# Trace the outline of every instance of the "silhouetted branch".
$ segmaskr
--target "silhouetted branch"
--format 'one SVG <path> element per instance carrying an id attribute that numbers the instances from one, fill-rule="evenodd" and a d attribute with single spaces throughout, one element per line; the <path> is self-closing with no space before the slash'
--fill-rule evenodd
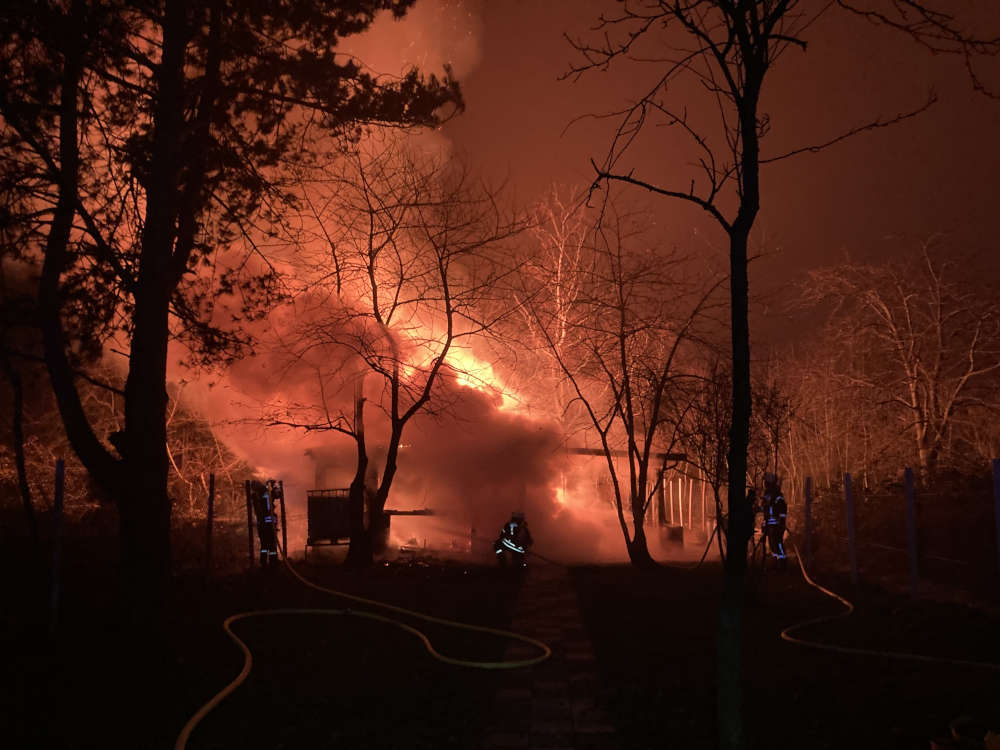
<path id="1" fill-rule="evenodd" d="M 767 164 L 772 163 L 804 153 L 816 153 L 861 133 L 892 126 L 917 116 L 926 111 L 939 101 L 932 91 L 926 102 L 918 108 L 897 115 L 885 120 L 879 118 L 866 124 L 855 127 L 825 142 L 797 148 L 777 156 L 771 157 L 761 157 L 760 164 Z"/>

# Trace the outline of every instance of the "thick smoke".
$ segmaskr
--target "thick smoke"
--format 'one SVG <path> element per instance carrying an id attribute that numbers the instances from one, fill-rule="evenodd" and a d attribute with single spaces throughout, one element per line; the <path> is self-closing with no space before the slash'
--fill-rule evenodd
<path id="1" fill-rule="evenodd" d="M 473 551 L 489 553 L 491 541 L 513 509 L 526 512 L 540 554 L 560 560 L 622 559 L 624 546 L 614 515 L 607 503 L 594 504 L 593 462 L 569 470 L 557 425 L 510 408 L 511 401 L 485 384 L 457 378 L 454 371 L 445 370 L 436 386 L 428 414 L 420 413 L 407 427 L 387 508 L 400 510 L 430 508 L 435 516 L 393 518 L 391 543 L 398 546 L 413 539 L 439 550 L 472 544 Z M 314 488 L 347 487 L 354 473 L 357 455 L 350 436 L 267 424 L 276 421 L 310 421 L 303 413 L 325 401 L 329 413 L 352 414 L 356 376 L 364 369 L 338 346 L 316 347 L 300 359 L 278 344 L 294 334 L 294 327 L 316 322 L 325 307 L 305 295 L 293 306 L 277 311 L 256 332 L 264 343 L 253 356 L 235 364 L 222 378 L 193 380 L 184 391 L 189 404 L 206 415 L 233 450 L 257 468 L 259 477 L 283 479 L 289 506 L 291 550 L 301 550 L 305 540 L 306 490 Z M 447 66 L 460 80 L 477 66 L 481 58 L 482 2 L 465 0 L 422 0 L 399 22 L 382 13 L 367 33 L 345 41 L 342 49 L 375 72 L 394 76 L 414 66 L 427 73 L 441 74 Z M 387 421 L 378 404 L 385 397 L 379 377 L 370 375 L 365 380 L 367 443 L 373 481 L 384 469 Z M 421 137 L 424 147 L 447 150 L 450 145 L 437 133 Z M 321 399 L 317 385 L 321 371 L 337 368 L 341 377 L 329 379 Z M 476 358 L 465 352 L 462 365 Z"/>
<path id="2" fill-rule="evenodd" d="M 563 436 L 554 423 L 507 407 L 499 384 L 463 385 L 453 369 L 443 369 L 425 413 L 420 413 L 407 425 L 387 508 L 399 510 L 432 509 L 434 517 L 394 517 L 390 542 L 395 548 L 413 539 L 437 551 L 471 548 L 479 558 L 489 554 L 490 543 L 513 510 L 525 511 L 540 554 L 561 561 L 622 559 L 624 545 L 609 505 L 595 503 L 595 459 L 566 459 Z M 304 298 L 293 316 L 284 311 L 272 317 L 274 326 L 255 356 L 237 362 L 217 385 L 195 380 L 185 391 L 189 403 L 207 416 L 230 446 L 258 470 L 259 476 L 284 480 L 290 516 L 290 545 L 295 552 L 305 543 L 306 490 L 348 486 L 355 471 L 356 455 L 353 439 L 335 432 L 306 430 L 267 424 L 274 421 L 311 422 L 324 415 L 352 414 L 355 382 L 364 369 L 341 348 L 330 344 L 310 348 L 307 355 L 277 344 L 289 341 L 290 327 L 317 323 L 320 308 Z M 388 421 L 381 407 L 385 398 L 380 377 L 370 374 L 364 379 L 366 437 L 372 482 L 377 481 L 385 467 Z M 328 375 L 321 396 L 321 374 Z M 474 358 L 467 350 L 462 360 Z"/>
<path id="3" fill-rule="evenodd" d="M 418 540 L 421 529 L 439 538 L 446 535 L 458 540 L 474 535 L 474 549 L 489 552 L 489 544 L 513 511 L 524 511 L 534 536 L 538 553 L 560 561 L 607 558 L 611 553 L 605 521 L 611 520 L 609 509 L 588 519 L 558 502 L 557 491 L 564 457 L 563 438 L 553 423 L 540 421 L 509 410 L 501 410 L 497 399 L 486 393 L 451 382 L 444 384 L 450 404 L 448 415 L 424 418 L 415 424 L 401 462 L 396 507 L 406 497 L 417 507 L 430 507 L 436 511 L 433 524 L 423 519 L 395 519 L 401 533 L 410 527 Z"/>
<path id="4" fill-rule="evenodd" d="M 382 13 L 365 34 L 345 40 L 342 44 L 343 51 L 356 57 L 370 69 L 380 74 L 399 75 L 415 66 L 425 73 L 441 75 L 446 65 L 460 79 L 476 68 L 482 57 L 482 20 L 483 0 L 419 0 L 402 19 L 394 20 L 389 13 Z"/>

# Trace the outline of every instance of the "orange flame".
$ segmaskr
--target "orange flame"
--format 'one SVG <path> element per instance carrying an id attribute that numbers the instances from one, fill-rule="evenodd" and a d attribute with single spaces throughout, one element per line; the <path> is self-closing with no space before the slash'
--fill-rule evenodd
<path id="1" fill-rule="evenodd" d="M 474 389 L 500 399 L 499 410 L 510 410 L 515 409 L 520 405 L 521 401 L 501 379 L 494 370 L 491 364 L 480 359 L 467 348 L 452 348 L 447 355 L 448 362 L 454 370 L 456 382 L 463 387 Z"/>

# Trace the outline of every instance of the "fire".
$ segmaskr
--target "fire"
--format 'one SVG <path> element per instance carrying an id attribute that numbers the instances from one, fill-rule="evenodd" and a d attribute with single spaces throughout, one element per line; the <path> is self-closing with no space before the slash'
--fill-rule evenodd
<path id="1" fill-rule="evenodd" d="M 456 382 L 461 386 L 478 390 L 491 396 L 500 398 L 499 410 L 505 410 L 516 409 L 520 404 L 521 400 L 517 398 L 495 372 L 492 365 L 480 359 L 467 348 L 458 348 L 452 347 L 447 356 L 448 362 L 454 370 Z"/>
<path id="2" fill-rule="evenodd" d="M 555 499 L 558 505 L 564 507 L 568 507 L 569 503 L 564 487 L 557 487 L 555 491 Z"/>

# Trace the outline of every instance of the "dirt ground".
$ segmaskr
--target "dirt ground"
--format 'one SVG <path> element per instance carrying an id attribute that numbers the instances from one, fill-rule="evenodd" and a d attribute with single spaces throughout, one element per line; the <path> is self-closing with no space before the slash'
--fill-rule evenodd
<path id="1" fill-rule="evenodd" d="M 796 569 L 768 574 L 743 614 L 745 719 L 750 748 L 811 748 L 929 749 L 931 739 L 947 737 L 949 722 L 964 715 L 1000 732 L 1000 671 L 831 653 L 786 643 L 778 638 L 782 629 L 794 623 L 844 610 L 839 604 L 807 585 Z M 579 568 L 574 575 L 582 612 L 605 680 L 605 698 L 625 747 L 714 747 L 714 628 L 721 574 L 718 564 L 707 564 L 695 572 L 668 568 L 644 574 L 625 568 Z M 822 582 L 853 601 L 857 609 L 849 618 L 815 626 L 796 635 L 833 644 L 887 651 L 908 651 L 949 658 L 1000 663 L 1000 620 L 972 607 L 913 600 L 875 588 L 853 589 L 847 580 L 835 576 Z"/>
<path id="2" fill-rule="evenodd" d="M 307 588 L 282 569 L 214 578 L 206 582 L 196 575 L 178 579 L 171 601 L 166 642 L 137 641 L 117 621 L 112 582 L 102 585 L 91 560 L 89 573 L 79 564 L 66 569 L 61 616 L 56 638 L 46 637 L 44 624 L 12 613 L 5 619 L 4 646 L 13 679 L 5 682 L 0 698 L 5 708 L 2 736 L 15 739 L 7 748 L 169 748 L 192 713 L 236 675 L 242 666 L 242 654 L 221 629 L 223 619 L 238 612 L 279 608 L 344 608 L 347 603 Z M 361 748 L 476 748 L 496 684 L 496 674 L 454 668 L 431 659 L 415 637 L 395 627 L 357 618 L 316 614 L 266 617 L 237 622 L 232 627 L 253 651 L 254 666 L 249 680 L 200 724 L 187 747 L 192 748 L 285 748 L 351 746 Z M 303 573 L 324 585 L 473 624 L 506 625 L 517 602 L 518 581 L 491 568 L 399 563 L 359 573 L 322 565 L 300 567 Z M 445 628 L 402 617 L 403 621 L 421 628 L 442 653 L 483 660 L 500 660 L 507 642 L 492 637 L 453 633 Z M 24 603 L 29 599 L 23 589 L 10 599 Z"/>
<path id="3" fill-rule="evenodd" d="M 66 544 L 62 608 L 56 636 L 47 637 L 42 590 L 25 559 L 7 559 L 9 608 L 2 620 L 6 678 L 1 692 L 4 746 L 21 748 L 170 748 L 188 717 L 239 671 L 243 657 L 219 627 L 224 618 L 236 612 L 279 607 L 344 607 L 344 603 L 309 589 L 283 571 L 217 574 L 208 580 L 191 571 L 177 578 L 171 600 L 167 640 L 159 645 L 136 640 L 115 618 L 114 547 Z M 234 626 L 253 650 L 255 663 L 249 680 L 195 730 L 189 748 L 483 748 L 495 696 L 505 683 L 502 674 L 454 668 L 432 660 L 412 635 L 392 627 L 344 616 L 304 615 L 249 620 Z M 750 748 L 929 748 L 931 739 L 947 735 L 949 722 L 964 715 L 1000 731 L 1000 672 L 814 651 L 780 641 L 780 629 L 798 621 L 838 611 L 840 606 L 805 584 L 797 571 L 768 575 L 744 611 L 746 722 Z M 721 571 L 709 562 L 696 571 L 666 568 L 644 574 L 627 566 L 578 567 L 570 570 L 577 603 L 596 656 L 596 701 L 608 711 L 622 748 L 710 748 L 714 746 L 714 627 Z M 822 580 L 857 603 L 852 618 L 811 628 L 805 635 L 837 644 L 1000 663 L 1000 619 L 973 607 L 917 600 L 833 577 Z M 520 604 L 522 581 L 488 566 L 418 561 L 351 573 L 319 558 L 301 571 L 318 583 L 462 621 L 499 627 L 510 624 Z M 444 653 L 482 659 L 500 659 L 508 643 L 485 636 L 467 636 L 415 622 Z"/>

